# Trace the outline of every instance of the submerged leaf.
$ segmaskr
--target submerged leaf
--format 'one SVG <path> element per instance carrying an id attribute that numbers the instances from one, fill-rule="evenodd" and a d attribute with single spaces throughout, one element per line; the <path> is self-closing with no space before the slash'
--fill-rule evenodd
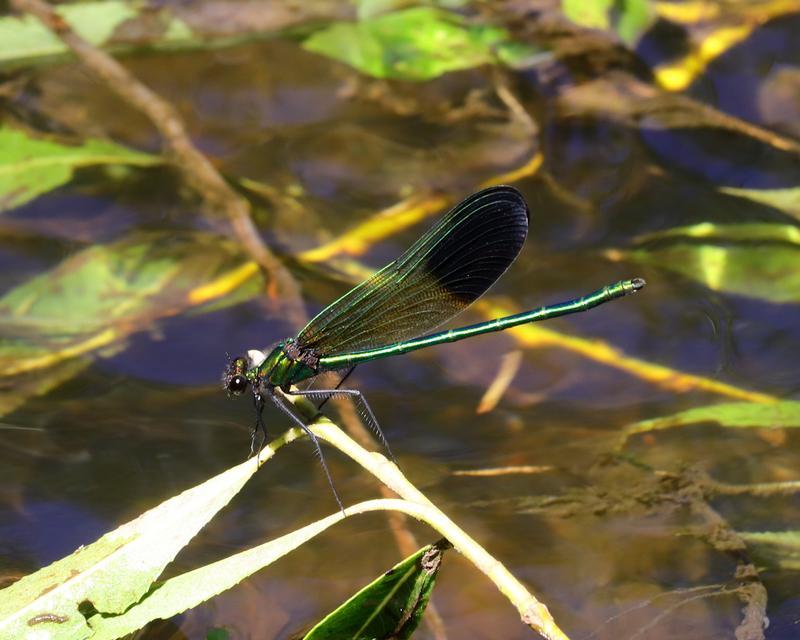
<path id="1" fill-rule="evenodd" d="M 579 25 L 589 28 L 604 29 L 609 26 L 609 19 L 608 12 L 613 4 L 612 0 L 562 0 L 562 9 L 567 18 Z"/>
<path id="2" fill-rule="evenodd" d="M 37 58 L 66 52 L 67 48 L 57 35 L 48 29 L 37 19 L 32 16 L 27 15 L 19 17 L 5 17 L 0 20 L 0 63 L 6 63 L 10 61 L 27 62 Z M 83 38 L 96 45 L 110 37 L 117 26 L 136 15 L 136 11 L 131 3 L 117 0 L 98 1 L 59 7 L 58 12 Z"/>
<path id="3" fill-rule="evenodd" d="M 654 20 L 654 17 L 649 0 L 624 0 L 622 4 L 622 9 L 616 24 L 616 30 L 622 40 L 627 44 L 631 46 L 635 44 L 638 39 Z"/>
<path id="4" fill-rule="evenodd" d="M 627 44 L 632 45 L 652 20 L 648 0 L 624 0 L 618 3 L 611 0 L 562 0 L 561 4 L 563 12 L 568 19 L 581 26 L 593 29 L 607 29 L 611 26 Z"/>
<path id="5" fill-rule="evenodd" d="M 58 362 L 117 343 L 134 332 L 151 327 L 154 321 L 203 305 L 218 303 L 224 297 L 228 303 L 256 294 L 259 281 L 257 270 L 243 268 L 243 260 L 238 247 L 211 234 L 199 233 L 150 232 L 137 234 L 110 244 L 91 247 L 68 258 L 55 268 L 16 287 L 0 298 L 0 325 L 3 329 L 0 341 L 0 375 L 9 375 L 51 367 Z"/>
<path id="6" fill-rule="evenodd" d="M 738 532 L 741 538 L 746 542 L 755 546 L 755 553 L 761 560 L 785 570 L 795 571 L 800 570 L 800 531 L 792 531 L 764 532 Z"/>
<path id="7" fill-rule="evenodd" d="M 637 242 L 641 243 L 670 238 L 693 238 L 728 241 L 775 242 L 796 244 L 800 245 L 800 226 L 765 223 L 716 224 L 705 222 L 692 225 L 672 228 L 643 235 L 636 238 Z"/>
<path id="8" fill-rule="evenodd" d="M 729 187 L 721 187 L 720 191 L 732 195 L 749 199 L 750 200 L 773 207 L 786 213 L 796 218 L 800 219 L 800 187 L 780 189 L 767 189 L 763 190 Z"/>
<path id="9" fill-rule="evenodd" d="M 699 77 L 703 74 L 711 63 L 751 36 L 753 32 L 775 18 L 783 15 L 796 13 L 797 7 L 795 2 L 783 0 L 765 0 L 757 2 L 728 3 L 724 2 L 666 0 L 652 3 L 654 11 L 664 20 L 681 26 L 681 31 L 688 40 L 685 46 L 674 48 L 680 57 L 660 64 L 654 70 L 655 79 L 662 87 L 671 91 L 684 91 Z"/>
<path id="10" fill-rule="evenodd" d="M 492 47 L 507 39 L 506 31 L 496 27 L 468 24 L 459 16 L 433 7 L 418 7 L 379 16 L 354 23 L 336 23 L 310 36 L 303 45 L 306 49 L 349 64 L 363 73 L 380 78 L 394 78 L 417 81 L 429 80 L 450 71 L 469 68 L 493 62 L 495 58 Z"/>
<path id="11" fill-rule="evenodd" d="M 30 15 L 0 18 L 0 66 L 19 66 L 68 54 L 68 49 L 58 36 L 48 29 L 37 19 Z M 55 8 L 58 14 L 83 38 L 95 46 L 110 45 L 114 36 L 127 23 L 146 13 L 147 9 L 127 0 L 101 0 L 93 2 L 83 2 L 61 5 Z M 184 22 L 169 14 L 158 15 L 157 30 L 161 41 L 174 42 L 189 41 L 192 37 L 190 29 Z M 156 14 L 149 9 L 151 25 Z"/>
<path id="12" fill-rule="evenodd" d="M 562 117 L 573 118 L 607 119 L 630 127 L 638 131 L 673 131 L 685 135 L 692 130 L 702 130 L 731 132 L 767 145 L 781 152 L 800 153 L 800 144 L 795 139 L 752 124 L 682 95 L 670 94 L 656 87 L 640 81 L 629 75 L 617 73 L 565 88 L 561 91 L 556 104 Z"/>
<path id="13" fill-rule="evenodd" d="M 443 540 L 435 544 L 426 546 L 407 558 L 365 587 L 328 615 L 304 636 L 302 640 L 340 640 L 347 639 L 360 640 L 369 638 L 374 640 L 393 639 L 401 640 L 410 638 L 420 621 L 429 600 L 441 563 L 443 552 L 451 546 L 447 541 Z"/>
<path id="14" fill-rule="evenodd" d="M 800 303 L 800 245 L 797 240 L 799 229 L 790 225 L 757 224 L 731 225 L 718 225 L 704 223 L 648 235 L 645 240 L 669 239 L 668 243 L 627 251 L 610 251 L 607 255 L 614 259 L 622 259 L 658 267 L 697 281 L 714 290 L 762 299 L 777 303 Z"/>
<path id="15" fill-rule="evenodd" d="M 112 164 L 153 165 L 163 162 L 159 157 L 139 152 L 102 140 L 88 140 L 79 145 L 71 146 L 51 140 L 30 137 L 22 131 L 0 126 L 0 211 L 7 210 L 25 203 L 44 193 L 69 181 L 74 171 L 80 167 Z"/>
<path id="16" fill-rule="evenodd" d="M 39 372 L 35 375 L 24 375 L 17 376 L 0 386 L 0 418 L 9 414 L 21 406 L 30 398 L 44 395 L 77 375 L 91 364 L 91 359 L 84 357 L 62 361 Z"/>
<path id="17" fill-rule="evenodd" d="M 623 441 L 634 434 L 685 426 L 705 422 L 712 422 L 727 428 L 800 428 L 800 401 L 781 401 L 773 403 L 761 403 L 741 402 L 725 403 L 694 408 L 671 415 L 642 421 L 628 425 L 623 431 Z"/>
<path id="18" fill-rule="evenodd" d="M 0 592 L 0 638 L 28 638 L 34 629 L 44 637 L 84 638 L 94 634 L 84 615 L 86 603 L 102 614 L 120 614 L 142 598 L 165 567 L 209 520 L 230 501 L 258 468 L 259 461 L 251 459 L 165 502 L 74 553 L 20 580 Z"/>

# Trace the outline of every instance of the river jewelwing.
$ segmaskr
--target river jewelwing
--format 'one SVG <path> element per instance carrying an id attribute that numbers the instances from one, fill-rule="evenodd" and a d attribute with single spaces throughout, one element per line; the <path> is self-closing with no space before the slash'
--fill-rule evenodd
<path id="1" fill-rule="evenodd" d="M 241 395 L 252 385 L 257 414 L 252 443 L 260 429 L 267 436 L 261 413 L 267 397 L 307 434 L 315 446 L 337 502 L 342 507 L 316 437 L 303 420 L 274 390 L 279 387 L 286 394 L 299 395 L 324 402 L 335 396 L 353 398 L 369 426 L 376 432 L 393 461 L 392 453 L 372 411 L 361 392 L 339 387 L 358 364 L 533 322 L 584 311 L 640 290 L 646 283 L 641 277 L 621 281 L 575 299 L 480 323 L 434 333 L 427 333 L 459 313 L 485 293 L 516 259 L 528 234 L 529 211 L 523 196 L 512 186 L 493 186 L 473 194 L 454 207 L 402 255 L 321 311 L 294 337 L 278 343 L 271 351 L 250 350 L 245 357 L 232 358 L 223 374 L 223 384 L 230 395 Z M 346 371 L 335 389 L 291 390 L 291 386 L 328 371 Z"/>

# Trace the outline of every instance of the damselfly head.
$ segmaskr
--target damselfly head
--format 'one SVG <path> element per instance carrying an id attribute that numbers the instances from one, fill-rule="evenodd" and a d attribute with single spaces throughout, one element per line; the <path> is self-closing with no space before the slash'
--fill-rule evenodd
<path id="1" fill-rule="evenodd" d="M 223 373 L 223 385 L 229 395 L 237 396 L 243 394 L 247 389 L 249 382 L 246 375 L 248 367 L 248 360 L 243 357 L 238 357 L 231 360 L 228 366 Z"/>

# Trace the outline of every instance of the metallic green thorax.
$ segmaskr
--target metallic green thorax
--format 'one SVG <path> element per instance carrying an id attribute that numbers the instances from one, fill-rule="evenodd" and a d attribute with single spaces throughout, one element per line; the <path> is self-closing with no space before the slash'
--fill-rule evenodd
<path id="1" fill-rule="evenodd" d="M 246 376 L 256 389 L 265 385 L 275 387 L 279 387 L 287 391 L 291 385 L 315 376 L 319 373 L 317 366 L 319 360 L 310 349 L 302 350 L 293 338 L 289 338 L 275 347 L 261 364 L 247 371 Z"/>

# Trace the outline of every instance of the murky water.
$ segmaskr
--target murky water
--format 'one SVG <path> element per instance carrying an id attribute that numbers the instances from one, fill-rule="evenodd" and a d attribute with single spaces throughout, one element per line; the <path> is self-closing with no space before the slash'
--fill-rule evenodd
<path id="1" fill-rule="evenodd" d="M 548 325 L 555 332 L 605 342 L 626 356 L 742 389 L 790 399 L 800 394 L 798 306 L 710 288 L 666 268 L 611 258 L 639 235 L 695 223 L 795 222 L 775 208 L 720 192 L 718 187 L 797 186 L 798 156 L 729 133 L 693 127 L 640 129 L 612 117 L 573 116 L 535 68 L 505 78 L 535 119 L 538 135 L 526 133 L 494 94 L 489 70 L 460 71 L 412 88 L 364 80 L 348 68 L 302 50 L 295 41 L 280 39 L 216 52 L 137 56 L 125 62 L 138 76 L 180 108 L 197 143 L 229 174 L 270 184 L 276 194 L 256 220 L 269 243 L 285 254 L 315 247 L 413 193 L 441 191 L 457 197 L 543 153 L 544 165 L 537 173 L 514 182 L 531 204 L 531 233 L 519 258 L 489 296 L 519 310 L 570 298 L 625 277 L 644 276 L 649 286 L 640 294 Z M 572 638 L 682 640 L 731 637 L 741 618 L 734 559 L 694 532 L 705 526 L 697 511 L 655 482 L 653 472 L 698 467 L 720 482 L 740 484 L 798 479 L 800 442 L 794 432 L 722 428 L 708 423 L 631 438 L 621 458 L 610 457 L 622 428 L 629 423 L 734 399 L 724 394 L 654 380 L 618 363 L 567 349 L 525 347 L 510 335 L 493 335 L 361 366 L 347 384 L 365 391 L 407 476 L 529 586 Z M 6 414 L 0 427 L 0 572 L 15 577 L 50 563 L 160 502 L 246 458 L 253 412 L 249 399 L 227 400 L 218 380 L 228 355 L 266 346 L 296 332 L 260 298 L 232 306 L 156 319 L 92 358 L 59 386 Z M 115 242 L 145 229 L 167 235 L 226 228 L 223 221 L 198 216 L 198 206 L 166 171 L 150 168 L 107 179 L 97 170 L 8 214 L 0 222 L 0 285 L 7 292 L 94 244 Z M 401 558 L 382 514 L 350 519 L 220 597 L 148 633 L 148 637 L 204 637 L 210 627 L 225 627 L 233 638 L 290 638 Z M 336 505 L 310 444 L 302 440 L 281 451 L 169 567 L 171 575 L 265 541 L 335 511 Z M 133 147 L 156 149 L 153 130 L 74 64 L 40 68 L 27 104 L 83 135 L 106 135 Z M 452 553 L 446 559 L 433 599 L 451 639 L 531 638 L 504 597 L 465 561 Z M 710 496 L 707 503 L 736 531 L 797 530 L 800 502 L 791 496 Z M 799 576 L 753 556 L 768 592 L 769 639 L 786 640 L 800 636 Z M 725 111 L 767 125 L 738 103 L 743 92 L 713 91 L 738 79 L 725 57 L 689 93 Z M 376 496 L 374 481 L 352 462 L 326 448 L 327 461 L 345 504 Z M 310 270 L 295 266 L 311 314 L 348 289 L 322 264 Z M 522 364 L 496 409 L 479 415 L 475 409 L 507 353 L 523 348 Z M 358 259 L 375 268 L 395 256 L 431 224 L 428 220 L 388 236 Z M 459 469 L 552 464 L 548 472 L 487 477 L 452 475 Z M 476 90 L 492 114 L 448 122 L 440 105 L 463 106 Z M 800 63 L 798 51 L 764 50 L 759 38 L 744 53 L 768 65 Z M 267 426 L 276 435 L 289 426 L 282 416 L 268 409 Z M 401 94 L 411 103 L 403 116 L 386 106 Z M 797 33 L 797 19 L 770 26 L 777 34 Z M 409 524 L 422 543 L 439 537 L 422 525 Z M 14 341 L 26 328 L 8 324 L 4 337 Z M 482 319 L 470 311 L 457 324 Z M 415 637 L 433 637 L 424 625 Z"/>

